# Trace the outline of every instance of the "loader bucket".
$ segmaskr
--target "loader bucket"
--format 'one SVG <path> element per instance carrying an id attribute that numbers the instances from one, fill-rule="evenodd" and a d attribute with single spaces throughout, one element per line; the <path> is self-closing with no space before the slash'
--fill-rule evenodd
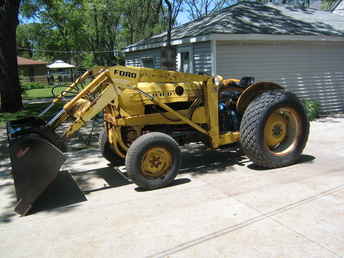
<path id="1" fill-rule="evenodd" d="M 37 119 L 28 119 L 24 120 L 19 120 L 7 123 L 7 127 L 9 140 L 9 146 L 12 169 L 12 173 L 18 202 L 15 208 L 16 212 L 21 215 L 26 215 L 31 209 L 34 202 L 43 192 L 56 177 L 59 170 L 66 158 L 60 149 L 49 140 L 44 138 L 35 131 L 44 130 L 44 123 L 41 124 L 37 123 Z"/>

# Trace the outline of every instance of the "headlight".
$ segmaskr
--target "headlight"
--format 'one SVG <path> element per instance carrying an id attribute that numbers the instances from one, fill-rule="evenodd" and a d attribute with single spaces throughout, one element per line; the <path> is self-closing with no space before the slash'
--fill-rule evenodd
<path id="1" fill-rule="evenodd" d="M 218 87 L 220 87 L 222 85 L 223 77 L 219 75 L 215 75 L 214 78 L 214 84 Z"/>

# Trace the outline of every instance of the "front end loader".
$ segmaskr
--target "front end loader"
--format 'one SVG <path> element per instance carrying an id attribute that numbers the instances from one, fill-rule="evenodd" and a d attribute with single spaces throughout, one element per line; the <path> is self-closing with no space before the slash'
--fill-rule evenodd
<path id="1" fill-rule="evenodd" d="M 81 76 L 56 98 L 52 102 L 39 116 L 8 122 L 7 129 L 12 169 L 18 201 L 15 211 L 23 216 L 29 212 L 34 202 L 56 177 L 66 158 L 63 153 L 69 138 L 90 120 L 100 113 L 103 113 L 104 129 L 100 136 L 100 148 L 104 157 L 114 165 L 125 164 L 128 176 L 139 186 L 146 189 L 160 188 L 171 183 L 177 174 L 181 164 L 181 155 L 179 146 L 191 142 L 203 142 L 210 150 L 239 144 L 246 155 L 256 164 L 263 167 L 272 168 L 290 165 L 298 161 L 307 141 L 309 129 L 309 124 L 303 106 L 295 95 L 287 91 L 277 84 L 269 82 L 255 82 L 253 77 L 245 77 L 241 79 L 224 79 L 220 76 L 199 75 L 145 68 L 115 66 L 113 67 L 98 67 L 88 71 Z M 63 101 L 67 95 L 71 96 L 61 110 L 48 118 L 42 119 L 56 104 Z M 67 128 L 61 131 L 60 124 L 68 124 Z"/>

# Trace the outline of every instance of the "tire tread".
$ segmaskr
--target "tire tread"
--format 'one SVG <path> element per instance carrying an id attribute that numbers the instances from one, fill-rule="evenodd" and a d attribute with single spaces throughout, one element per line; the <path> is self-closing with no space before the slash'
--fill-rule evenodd
<path id="1" fill-rule="evenodd" d="M 263 122 L 267 115 L 268 110 L 269 110 L 279 103 L 286 102 L 295 107 L 299 112 L 303 122 L 304 138 L 295 155 L 296 156 L 300 155 L 306 144 L 309 132 L 309 124 L 303 106 L 299 101 L 295 94 L 281 90 L 273 90 L 271 91 L 263 92 L 252 101 L 247 108 L 244 113 L 240 128 L 241 138 L 241 145 L 245 154 L 256 164 L 262 167 L 275 168 L 285 166 L 295 162 L 295 159 L 287 160 L 282 160 L 282 162 L 276 162 L 276 159 L 271 158 L 271 154 L 266 152 L 262 146 L 260 132 Z"/>

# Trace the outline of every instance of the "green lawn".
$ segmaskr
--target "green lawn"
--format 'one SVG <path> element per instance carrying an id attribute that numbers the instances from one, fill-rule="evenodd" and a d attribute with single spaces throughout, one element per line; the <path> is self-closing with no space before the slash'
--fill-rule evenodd
<path id="1" fill-rule="evenodd" d="M 0 126 L 3 127 L 7 121 L 19 119 L 31 116 L 37 116 L 43 109 L 47 107 L 50 103 L 40 103 L 36 104 L 28 104 L 24 105 L 24 109 L 21 111 L 14 113 L 0 113 Z M 48 112 L 47 117 L 51 116 L 53 114 L 62 108 L 63 103 L 58 103 L 60 104 L 57 104 Z"/>
<path id="2" fill-rule="evenodd" d="M 45 103 L 25 104 L 24 109 L 18 112 L 14 113 L 0 113 L 0 126 L 3 127 L 7 121 L 19 119 L 31 116 L 36 116 L 47 107 L 51 103 Z M 32 89 L 28 90 L 24 90 L 23 95 L 22 93 L 23 100 L 29 100 L 45 98 L 53 98 L 52 91 L 52 87 L 45 87 L 47 88 Z M 64 103 L 56 104 L 52 110 L 48 112 L 47 116 L 49 117 L 54 113 L 61 109 Z M 58 87 L 54 89 L 54 93 L 57 95 L 67 88 L 65 87 Z"/>
<path id="3" fill-rule="evenodd" d="M 47 88 L 35 89 L 25 90 L 22 95 L 23 97 L 23 99 L 31 100 L 32 99 L 47 98 L 51 98 L 55 97 L 52 95 L 52 88 Z M 57 94 L 61 93 L 62 91 L 66 89 L 66 87 L 57 87 L 59 88 L 55 88 L 54 93 Z"/>
<path id="4" fill-rule="evenodd" d="M 31 116 L 36 116 L 51 103 L 36 103 L 34 104 L 25 104 L 23 110 L 15 113 L 0 113 L 0 126 L 3 127 L 7 121 L 19 119 Z M 52 90 L 53 89 L 50 87 L 26 90 L 22 93 L 23 100 L 28 100 L 44 98 L 53 98 L 51 90 Z M 51 116 L 54 113 L 61 109 L 64 103 L 60 103 L 55 105 L 53 109 L 49 112 L 48 112 L 47 116 Z M 54 91 L 55 95 L 61 93 L 67 87 L 57 87 Z"/>

